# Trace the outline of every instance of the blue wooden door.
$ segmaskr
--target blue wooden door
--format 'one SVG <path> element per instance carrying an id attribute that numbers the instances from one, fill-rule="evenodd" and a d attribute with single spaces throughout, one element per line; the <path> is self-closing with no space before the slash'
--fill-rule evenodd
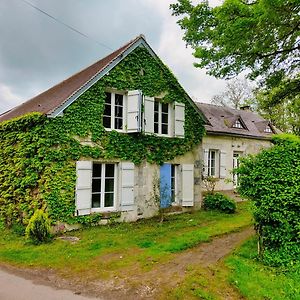
<path id="1" fill-rule="evenodd" d="M 169 207 L 171 204 L 171 164 L 163 164 L 160 168 L 160 207 L 163 208 Z"/>

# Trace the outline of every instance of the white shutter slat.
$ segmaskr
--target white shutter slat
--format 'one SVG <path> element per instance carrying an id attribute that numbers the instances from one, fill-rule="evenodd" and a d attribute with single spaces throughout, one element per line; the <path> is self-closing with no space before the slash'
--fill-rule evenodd
<path id="1" fill-rule="evenodd" d="M 203 176 L 206 177 L 208 176 L 208 165 L 209 153 L 209 149 L 204 149 L 203 152 Z"/>
<path id="2" fill-rule="evenodd" d="M 127 131 L 128 133 L 133 132 L 140 132 L 141 126 L 141 93 L 138 89 L 133 91 L 128 91 L 127 112 Z"/>
<path id="3" fill-rule="evenodd" d="M 147 133 L 154 133 L 154 97 L 150 97 L 146 96 L 144 98 L 144 132 Z"/>
<path id="4" fill-rule="evenodd" d="M 120 180 L 121 184 L 120 203 L 120 207 L 122 211 L 126 211 L 133 210 L 134 208 L 134 164 L 130 162 L 124 162 L 120 163 Z"/>
<path id="5" fill-rule="evenodd" d="M 175 102 L 175 116 L 174 133 L 175 137 L 185 138 L 184 137 L 184 129 L 185 111 L 185 105 L 182 103 Z"/>
<path id="6" fill-rule="evenodd" d="M 182 206 L 194 206 L 194 165 L 192 164 L 183 164 L 182 167 Z"/>
<path id="7" fill-rule="evenodd" d="M 226 178 L 226 153 L 225 151 L 221 151 L 220 154 L 220 178 Z"/>
<path id="8" fill-rule="evenodd" d="M 76 185 L 76 193 L 75 197 L 76 211 L 76 215 L 80 216 L 82 215 L 86 215 L 91 213 L 91 205 L 92 183 L 92 161 L 77 161 L 76 164 L 76 172 L 77 176 Z"/>

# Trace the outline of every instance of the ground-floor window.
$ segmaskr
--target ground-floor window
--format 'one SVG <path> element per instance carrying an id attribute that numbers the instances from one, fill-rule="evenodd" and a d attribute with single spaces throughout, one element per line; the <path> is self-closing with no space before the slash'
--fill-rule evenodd
<path id="1" fill-rule="evenodd" d="M 211 150 L 210 148 L 208 155 L 208 176 L 214 177 L 218 176 L 217 171 L 218 170 L 217 165 L 217 155 L 218 151 L 216 150 Z"/>
<path id="2" fill-rule="evenodd" d="M 111 208 L 115 206 L 116 184 L 116 164 L 110 164 L 100 163 L 94 162 L 92 172 L 92 203 L 91 208 Z"/>
<path id="3" fill-rule="evenodd" d="M 234 151 L 233 154 L 233 169 L 238 168 L 240 164 L 240 161 L 239 160 L 242 155 L 242 152 L 240 152 Z M 238 174 L 233 174 L 233 183 L 235 187 L 238 185 Z"/>

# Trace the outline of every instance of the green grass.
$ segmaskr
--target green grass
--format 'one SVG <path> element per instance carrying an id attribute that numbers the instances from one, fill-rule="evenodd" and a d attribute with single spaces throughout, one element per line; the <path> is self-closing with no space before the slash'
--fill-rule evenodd
<path id="1" fill-rule="evenodd" d="M 263 264 L 256 260 L 256 239 L 254 238 L 247 242 L 236 252 L 231 255 L 225 262 L 230 269 L 231 270 L 229 278 L 230 282 L 235 285 L 243 296 L 250 300 L 270 299 L 275 300 L 300 300 L 300 263 L 288 272 L 283 272 L 278 269 L 265 266 Z"/>
<path id="2" fill-rule="evenodd" d="M 0 262 L 8 263 L 26 267 L 40 267 L 51 268 L 71 276 L 79 272 L 84 276 L 96 278 L 118 273 L 122 275 L 124 268 L 130 273 L 130 268 L 137 267 L 143 269 L 150 269 L 159 262 L 170 260 L 175 253 L 192 247 L 200 243 L 209 241 L 212 237 L 239 230 L 251 224 L 251 215 L 248 203 L 240 203 L 236 214 L 230 215 L 216 212 L 200 211 L 166 217 L 165 221 L 161 223 L 156 219 L 144 220 L 134 223 L 126 223 L 88 228 L 67 234 L 69 235 L 79 237 L 80 241 L 74 244 L 57 239 L 50 243 L 36 246 L 26 243 L 23 237 L 18 236 L 9 231 L 2 230 L 0 238 Z"/>
<path id="3" fill-rule="evenodd" d="M 194 266 L 189 270 L 183 282 L 173 290 L 165 292 L 164 299 L 196 299 L 219 300 L 228 298 L 233 299 L 241 299 L 241 296 L 249 300 L 300 300 L 300 264 L 287 272 L 279 269 L 266 266 L 256 259 L 256 239 L 252 238 L 246 242 L 239 248 L 222 262 L 208 268 L 204 268 L 200 266 Z"/>

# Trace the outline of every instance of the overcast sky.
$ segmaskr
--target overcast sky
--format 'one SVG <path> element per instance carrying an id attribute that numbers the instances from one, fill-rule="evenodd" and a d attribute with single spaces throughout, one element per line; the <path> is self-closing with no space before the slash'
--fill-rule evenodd
<path id="1" fill-rule="evenodd" d="M 187 48 L 182 40 L 182 31 L 176 23 L 176 18 L 171 16 L 169 6 L 174 0 L 77 0 L 26 0 L 92 38 L 88 39 L 74 32 L 29 6 L 22 0 L 0 0 L 0 113 L 5 111 L 25 101 L 56 84 L 108 54 L 121 46 L 141 33 L 145 35 L 148 42 L 165 64 L 170 68 L 191 97 L 203 102 L 209 102 L 212 96 L 221 92 L 225 86 L 225 81 L 215 79 L 206 75 L 204 70 L 193 67 L 194 58 L 191 49 Z M 96 44 L 95 39 L 109 48 Z M 212 0 L 215 5 L 220 0 Z"/>

